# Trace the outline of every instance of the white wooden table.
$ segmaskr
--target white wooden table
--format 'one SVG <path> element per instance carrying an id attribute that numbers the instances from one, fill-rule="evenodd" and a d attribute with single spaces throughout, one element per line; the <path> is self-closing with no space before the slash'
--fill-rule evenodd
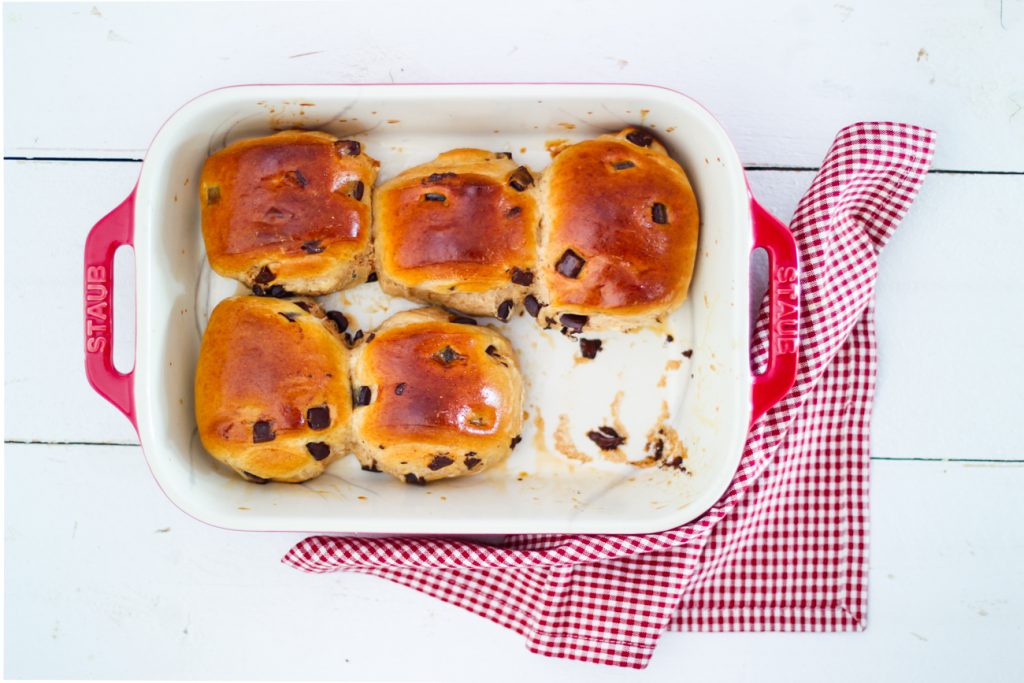
<path id="1" fill-rule="evenodd" d="M 839 2 L 711 3 L 513 2 L 484 11 L 484 3 L 404 2 L 291 5 L 8 4 L 4 6 L 6 230 L 6 596 L 5 675 L 15 677 L 535 680 L 922 680 L 1020 680 L 1024 666 L 1024 311 L 1019 263 L 1024 244 L 1024 1 L 1002 0 L 953 3 L 846 0 Z M 296 535 L 230 533 L 206 526 L 179 512 L 156 488 L 128 422 L 88 388 L 83 375 L 79 292 L 84 235 L 94 222 L 130 191 L 149 141 L 164 119 L 188 98 L 217 86 L 250 82 L 504 81 L 625 81 L 664 84 L 696 96 L 724 122 L 748 167 L 754 192 L 781 217 L 788 218 L 838 127 L 860 119 L 898 119 L 929 126 L 940 133 L 935 168 L 910 214 L 883 256 L 878 292 L 880 372 L 873 436 L 869 629 L 857 634 L 667 634 L 647 671 L 636 673 L 542 658 L 526 653 L 521 638 L 473 615 L 381 580 L 355 575 L 306 576 L 277 563 Z"/>

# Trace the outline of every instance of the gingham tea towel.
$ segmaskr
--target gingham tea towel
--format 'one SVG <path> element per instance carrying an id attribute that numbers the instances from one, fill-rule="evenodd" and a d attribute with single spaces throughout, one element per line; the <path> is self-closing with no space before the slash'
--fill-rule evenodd
<path id="1" fill-rule="evenodd" d="M 858 123 L 840 131 L 791 223 L 802 262 L 801 344 L 797 381 L 785 398 L 752 426 L 737 474 L 721 499 L 700 519 L 666 532 L 629 536 L 536 534 L 508 536 L 498 547 L 442 538 L 356 538 L 313 536 L 298 543 L 281 561 L 307 572 L 357 571 L 388 578 L 469 610 L 523 635 L 533 653 L 643 669 L 664 630 L 854 630 L 864 628 L 866 613 L 868 434 L 876 365 L 872 302 L 878 255 L 911 204 L 928 170 L 934 149 L 933 132 L 899 123 Z M 767 307 L 760 312 L 752 343 L 752 364 L 762 369 L 767 359 Z"/>

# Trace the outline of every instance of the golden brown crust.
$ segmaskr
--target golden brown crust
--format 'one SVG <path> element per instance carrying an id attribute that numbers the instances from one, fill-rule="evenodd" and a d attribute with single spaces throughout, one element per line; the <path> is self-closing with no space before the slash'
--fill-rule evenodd
<path id="1" fill-rule="evenodd" d="M 696 200 L 685 173 L 657 141 L 638 129 L 628 128 L 613 135 L 605 135 L 560 149 L 544 175 L 541 187 L 544 214 L 538 297 L 550 306 L 539 317 L 541 323 L 565 313 L 588 316 L 588 329 L 612 328 L 627 329 L 648 323 L 683 303 L 692 274 L 697 245 L 699 218 Z"/>
<path id="2" fill-rule="evenodd" d="M 508 318 L 524 297 L 534 269 L 539 218 L 533 174 L 507 156 L 476 149 L 456 149 L 441 154 L 433 161 L 407 170 L 378 188 L 375 198 L 374 234 L 378 275 L 385 292 L 453 308 L 474 315 L 486 315 Z M 505 316 L 496 316 L 503 301 L 513 302 L 503 310 Z"/>
<path id="3" fill-rule="evenodd" d="M 479 473 L 507 456 L 522 428 L 523 387 L 516 354 L 507 340 L 491 328 L 450 322 L 451 315 L 439 309 L 421 309 L 395 314 L 377 329 L 373 340 L 359 347 L 353 357 L 353 388 L 357 398 L 362 390 L 368 405 L 357 405 L 352 412 L 356 454 L 365 467 L 375 467 L 410 483 Z"/>
<path id="4" fill-rule="evenodd" d="M 348 352 L 314 303 L 245 296 L 224 299 L 212 312 L 202 341 L 195 379 L 196 415 L 201 441 L 209 453 L 242 474 L 275 481 L 300 482 L 316 476 L 350 448 L 351 395 L 348 374 Z"/>
<path id="5" fill-rule="evenodd" d="M 371 197 L 378 164 L 353 141 L 339 141 L 333 136 L 322 132 L 286 131 L 270 136 L 240 141 L 210 156 L 204 165 L 200 186 L 203 233 L 210 265 L 218 274 L 240 280 L 250 287 L 279 285 L 291 293 L 319 295 L 364 282 L 372 269 L 371 220 Z"/>

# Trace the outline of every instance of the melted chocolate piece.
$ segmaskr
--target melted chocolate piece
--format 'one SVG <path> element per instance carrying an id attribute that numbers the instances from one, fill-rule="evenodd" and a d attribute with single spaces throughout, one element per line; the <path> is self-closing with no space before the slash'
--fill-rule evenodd
<path id="1" fill-rule="evenodd" d="M 444 365 L 449 365 L 458 360 L 465 360 L 466 356 L 458 353 L 449 346 L 446 345 L 444 348 L 432 355 L 434 360 Z"/>
<path id="2" fill-rule="evenodd" d="M 335 148 L 338 154 L 344 156 L 358 156 L 361 152 L 361 145 L 358 141 L 348 140 L 341 140 L 334 143 Z"/>
<path id="3" fill-rule="evenodd" d="M 380 473 L 381 471 L 377 466 L 375 459 L 369 466 L 361 464 L 361 469 L 364 471 Z"/>
<path id="4" fill-rule="evenodd" d="M 320 240 L 312 240 L 303 243 L 301 247 L 303 251 L 309 254 L 316 254 L 321 253 L 326 249 L 321 245 Z"/>
<path id="5" fill-rule="evenodd" d="M 625 136 L 628 141 L 640 147 L 646 147 L 650 146 L 654 139 L 653 136 L 649 132 L 641 130 L 633 130 Z"/>
<path id="6" fill-rule="evenodd" d="M 406 483 L 416 485 L 423 486 L 427 483 L 424 478 L 413 473 L 406 473 L 404 479 Z"/>
<path id="7" fill-rule="evenodd" d="M 369 386 L 361 386 L 356 393 L 354 399 L 354 404 L 356 407 L 369 405 L 371 401 L 372 391 Z"/>
<path id="8" fill-rule="evenodd" d="M 372 272 L 371 272 L 367 278 L 366 282 L 369 283 L 375 282 L 379 280 L 378 274 L 374 271 Z"/>
<path id="9" fill-rule="evenodd" d="M 280 315 L 290 322 L 295 322 L 299 314 L 292 312 L 279 312 L 278 314 Z"/>
<path id="10" fill-rule="evenodd" d="M 270 283 L 277 277 L 268 266 L 264 265 L 254 279 L 254 282 L 263 285 Z"/>
<path id="11" fill-rule="evenodd" d="M 215 204 L 219 202 L 221 196 L 220 187 L 218 186 L 211 186 L 207 188 L 207 200 L 208 204 Z"/>
<path id="12" fill-rule="evenodd" d="M 395 395 L 401 396 L 404 392 L 406 387 L 406 383 L 402 382 L 397 385 L 396 386 L 394 391 Z"/>
<path id="13" fill-rule="evenodd" d="M 602 341 L 599 339 L 591 339 L 579 338 L 581 354 L 584 358 L 591 359 L 595 359 L 597 354 L 602 348 Z"/>
<path id="14" fill-rule="evenodd" d="M 513 300 L 504 300 L 499 306 L 497 310 L 497 316 L 500 320 L 504 321 L 508 320 L 512 310 L 513 306 Z"/>
<path id="15" fill-rule="evenodd" d="M 467 469 L 471 470 L 481 463 L 481 459 L 476 457 L 476 452 L 470 451 L 465 454 L 464 463 Z"/>
<path id="16" fill-rule="evenodd" d="M 586 262 L 583 258 L 571 249 L 567 249 L 555 264 L 555 268 L 558 273 L 568 278 L 576 279 Z"/>
<path id="17" fill-rule="evenodd" d="M 513 449 L 520 443 L 522 439 L 521 435 L 516 435 L 518 436 L 513 437 L 510 444 L 510 448 Z"/>
<path id="18" fill-rule="evenodd" d="M 693 350 L 692 349 L 689 349 L 682 351 L 682 355 L 687 358 L 691 358 L 693 354 Z"/>
<path id="19" fill-rule="evenodd" d="M 532 294 L 525 296 L 524 303 L 524 307 L 529 315 L 535 318 L 537 317 L 543 305 Z"/>
<path id="20" fill-rule="evenodd" d="M 307 409 L 306 419 L 307 425 L 314 430 L 322 430 L 328 428 L 331 422 L 329 406 L 325 405 L 314 407 Z"/>
<path id="21" fill-rule="evenodd" d="M 509 176 L 509 185 L 514 189 L 519 192 L 523 191 L 534 184 L 534 179 L 525 166 L 520 166 Z"/>
<path id="22" fill-rule="evenodd" d="M 522 270 L 517 267 L 513 267 L 511 270 L 511 276 L 510 278 L 513 283 L 524 286 L 528 286 L 532 284 L 534 280 L 534 274 L 530 271 L 526 270 Z"/>
<path id="23" fill-rule="evenodd" d="M 444 194 L 436 193 L 425 193 L 424 196 L 424 201 L 446 202 L 446 197 Z"/>
<path id="24" fill-rule="evenodd" d="M 351 193 L 351 197 L 359 202 L 363 198 L 365 187 L 364 183 L 360 180 L 361 181 L 356 181 L 352 188 Z"/>
<path id="25" fill-rule="evenodd" d="M 349 321 L 345 315 L 339 311 L 326 311 L 326 317 L 334 323 L 339 333 L 342 333 L 346 331 L 349 325 Z"/>
<path id="26" fill-rule="evenodd" d="M 618 434 L 616 430 L 607 426 L 603 426 L 595 430 L 587 432 L 587 437 L 597 445 L 602 450 L 614 450 L 625 443 L 626 439 Z"/>
<path id="27" fill-rule="evenodd" d="M 276 437 L 275 433 L 272 429 L 270 422 L 261 420 L 254 423 L 252 428 L 253 434 L 253 443 L 261 443 L 273 441 Z"/>
<path id="28" fill-rule="evenodd" d="M 654 203 L 652 207 L 652 221 L 657 224 L 666 224 L 668 221 L 667 209 L 663 203 Z"/>
<path id="29" fill-rule="evenodd" d="M 460 324 L 470 325 L 475 326 L 479 323 L 473 318 L 467 316 L 457 315 L 453 315 L 449 317 L 449 322 Z"/>
<path id="30" fill-rule="evenodd" d="M 267 484 L 270 480 L 266 478 L 260 477 L 247 471 L 242 470 L 243 477 L 248 481 L 258 484 Z"/>
<path id="31" fill-rule="evenodd" d="M 615 170 L 624 170 L 635 167 L 634 162 L 630 161 L 624 161 L 622 162 L 618 162 L 612 165 Z"/>
<path id="32" fill-rule="evenodd" d="M 310 305 L 308 303 L 300 301 L 295 301 L 297 302 L 292 302 L 299 308 L 308 313 L 311 311 Z"/>
<path id="33" fill-rule="evenodd" d="M 454 463 L 454 460 L 446 454 L 437 454 L 428 465 L 428 468 L 433 471 L 441 469 Z"/>
<path id="34" fill-rule="evenodd" d="M 586 324 L 589 320 L 588 316 L 586 316 L 575 314 L 562 314 L 559 318 L 560 323 L 569 330 L 576 333 L 581 332 Z"/>
<path id="35" fill-rule="evenodd" d="M 426 185 L 440 183 L 446 179 L 456 177 L 457 174 L 453 172 L 444 172 L 440 173 L 433 173 L 423 179 L 422 184 Z"/>
<path id="36" fill-rule="evenodd" d="M 327 443 L 319 442 L 311 442 L 306 444 L 307 450 L 314 459 L 320 462 L 330 456 L 330 448 Z"/>
<path id="37" fill-rule="evenodd" d="M 522 210 L 520 206 L 513 206 L 505 214 L 506 218 L 512 218 L 520 214 Z"/>

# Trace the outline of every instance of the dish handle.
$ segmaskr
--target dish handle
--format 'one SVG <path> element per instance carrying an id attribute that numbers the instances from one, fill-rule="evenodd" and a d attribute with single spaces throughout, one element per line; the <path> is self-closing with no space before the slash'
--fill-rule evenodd
<path id="1" fill-rule="evenodd" d="M 135 189 L 125 200 L 97 223 L 88 234 L 85 244 L 84 267 L 84 318 L 86 375 L 91 386 L 125 415 L 137 429 L 134 396 L 134 368 L 128 373 L 120 373 L 113 364 L 113 269 L 115 252 L 122 245 L 133 246 Z"/>
<path id="2" fill-rule="evenodd" d="M 786 225 L 772 215 L 751 196 L 754 248 L 762 248 L 768 253 L 770 282 L 769 291 L 769 349 L 767 366 L 765 372 L 753 378 L 751 424 L 759 418 L 785 396 L 796 379 L 799 342 L 800 296 L 799 279 L 800 275 L 799 256 L 794 238 Z"/>

